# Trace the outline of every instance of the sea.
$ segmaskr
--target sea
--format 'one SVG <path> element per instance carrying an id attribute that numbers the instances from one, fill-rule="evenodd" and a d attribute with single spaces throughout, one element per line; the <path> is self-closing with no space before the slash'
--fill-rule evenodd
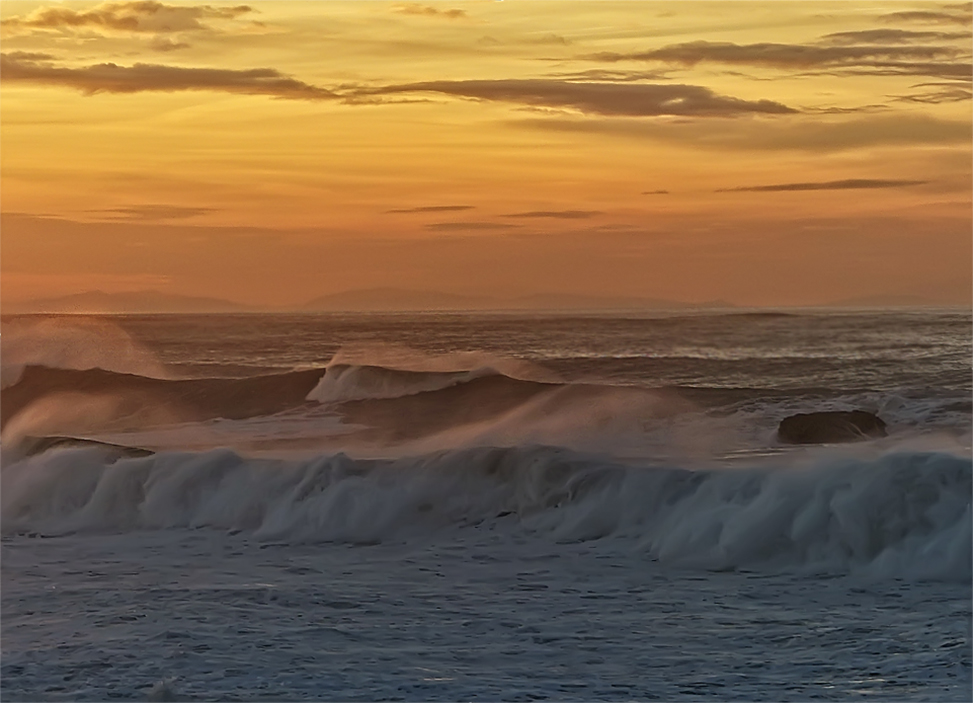
<path id="1" fill-rule="evenodd" d="M 973 320 L 969 309 L 734 309 L 589 313 L 554 312 L 78 315 L 3 315 L 0 333 L 2 451 L 0 696 L 6 701 L 190 700 L 457 701 L 826 700 L 969 701 L 973 695 L 971 644 Z M 780 421 L 793 414 L 862 409 L 883 419 L 887 435 L 815 444 L 789 444 L 776 434 Z"/>

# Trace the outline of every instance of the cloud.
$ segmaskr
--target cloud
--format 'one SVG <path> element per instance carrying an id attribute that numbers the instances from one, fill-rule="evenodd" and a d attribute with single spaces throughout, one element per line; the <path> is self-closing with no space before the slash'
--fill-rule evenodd
<path id="1" fill-rule="evenodd" d="M 640 194 L 645 195 L 665 195 L 669 194 L 669 190 L 655 190 L 653 191 L 644 191 Z"/>
<path id="2" fill-rule="evenodd" d="M 38 52 L 14 51 L 2 55 L 13 61 L 26 62 L 43 62 L 55 60 L 57 58 L 50 54 Z"/>
<path id="3" fill-rule="evenodd" d="M 524 41 L 529 44 L 552 45 L 567 45 L 571 43 L 566 37 L 553 33 L 548 33 L 540 35 L 529 37 Z"/>
<path id="4" fill-rule="evenodd" d="M 928 31 L 914 31 L 895 29 L 875 29 L 873 30 L 849 31 L 828 34 L 821 38 L 821 42 L 839 45 L 872 44 L 902 44 L 910 42 L 964 40 L 969 39 L 969 34 L 958 32 L 952 33 Z"/>
<path id="5" fill-rule="evenodd" d="M 483 221 L 474 221 L 470 222 L 443 222 L 427 224 L 425 228 L 435 231 L 454 231 L 477 230 L 503 230 L 515 228 L 519 226 L 507 223 Z"/>
<path id="6" fill-rule="evenodd" d="M 393 9 L 394 12 L 402 14 L 413 15 L 436 17 L 440 17 L 448 19 L 461 19 L 466 17 L 466 12 L 459 9 L 451 9 L 441 10 L 435 7 L 429 5 L 415 4 L 396 5 Z"/>
<path id="7" fill-rule="evenodd" d="M 791 183 L 756 186 L 739 187 L 724 189 L 720 189 L 714 192 L 767 192 L 790 191 L 837 190 L 862 189 L 875 189 L 905 187 L 925 184 L 929 181 L 913 180 L 854 179 L 836 180 L 838 181 L 820 182 Z"/>
<path id="8" fill-rule="evenodd" d="M 175 219 L 185 219 L 212 212 L 214 208 L 164 205 L 144 205 L 138 206 L 115 208 L 99 210 L 92 210 L 88 212 L 104 214 L 107 219 L 125 221 L 159 221 Z"/>
<path id="9" fill-rule="evenodd" d="M 73 88 L 87 95 L 102 93 L 170 92 L 189 90 L 211 90 L 237 94 L 264 95 L 282 98 L 316 100 L 338 97 L 329 91 L 289 77 L 271 68 L 240 69 L 187 68 L 163 65 L 137 63 L 129 67 L 106 63 L 77 68 L 60 67 L 46 62 L 18 58 L 12 54 L 0 54 L 0 71 L 6 83 L 21 82 Z"/>
<path id="10" fill-rule="evenodd" d="M 955 6 L 960 13 L 929 11 L 901 11 L 880 16 L 879 20 L 885 22 L 912 22 L 938 24 L 955 24 L 969 26 L 972 21 L 969 6 Z"/>
<path id="11" fill-rule="evenodd" d="M 190 48 L 190 44 L 186 42 L 174 41 L 168 37 L 156 36 L 150 43 L 150 48 L 155 51 L 166 52 Z"/>
<path id="12" fill-rule="evenodd" d="M 493 36 L 489 35 L 482 36 L 476 43 L 481 46 L 490 47 L 512 45 L 557 45 L 566 46 L 573 43 L 564 36 L 552 33 L 537 35 L 528 35 L 517 38 L 509 38 L 503 41 Z"/>
<path id="13" fill-rule="evenodd" d="M 547 75 L 552 78 L 569 81 L 612 82 L 633 82 L 649 80 L 653 81 L 669 79 L 666 70 L 641 70 L 633 71 L 602 69 L 588 69 L 588 70 L 569 72 L 555 72 Z"/>
<path id="14" fill-rule="evenodd" d="M 137 0 L 128 2 L 114 2 L 102 3 L 89 10 L 76 10 L 63 6 L 40 8 L 23 17 L 15 16 L 2 21 L 3 27 L 68 31 L 84 28 L 91 28 L 130 32 L 169 33 L 210 29 L 200 20 L 213 19 L 220 20 L 233 19 L 251 12 L 252 8 L 246 5 L 231 6 L 191 5 L 169 5 L 153 0 Z"/>
<path id="15" fill-rule="evenodd" d="M 817 118 L 813 121 L 802 119 L 778 121 L 735 121 L 724 124 L 718 131 L 701 122 L 661 123 L 654 121 L 626 119 L 565 118 L 525 119 L 513 122 L 530 128 L 561 132 L 606 134 L 626 138 L 689 145 L 696 149 L 737 150 L 797 151 L 813 153 L 828 153 L 877 146 L 962 145 L 968 147 L 973 139 L 973 127 L 968 120 L 945 120 L 926 115 L 910 114 L 888 114 L 836 121 Z"/>
<path id="16" fill-rule="evenodd" d="M 616 116 L 654 116 L 669 115 L 726 117 L 747 114 L 789 114 L 797 111 L 780 103 L 769 100 L 750 101 L 717 94 L 705 87 L 686 85 L 665 85 L 570 82 L 544 79 L 502 79 L 497 80 L 435 81 L 388 86 L 361 91 L 369 95 L 383 95 L 418 92 L 431 92 L 460 97 L 491 101 L 510 102 L 533 107 L 552 108 L 569 108 L 592 114 Z"/>
<path id="17" fill-rule="evenodd" d="M 604 213 L 600 211 L 564 210 L 562 211 L 535 211 L 516 213 L 505 215 L 506 217 L 521 218 L 544 218 L 567 219 L 584 219 Z"/>
<path id="18" fill-rule="evenodd" d="M 440 206 L 425 206 L 402 209 L 393 209 L 385 211 L 387 214 L 402 213 L 415 213 L 438 212 L 461 211 L 473 209 L 476 206 L 468 205 L 442 205 Z"/>
<path id="19" fill-rule="evenodd" d="M 727 42 L 696 41 L 665 46 L 660 49 L 630 53 L 605 52 L 581 57 L 590 60 L 608 62 L 633 61 L 658 61 L 690 68 L 704 62 L 732 65 L 744 65 L 787 70 L 802 70 L 812 75 L 909 75 L 968 80 L 973 74 L 973 67 L 967 62 L 955 62 L 955 58 L 961 55 L 962 50 L 952 46 L 868 45 L 831 45 L 762 43 L 741 45 Z"/>
<path id="20" fill-rule="evenodd" d="M 970 87 L 951 82 L 941 83 L 923 83 L 910 86 L 914 89 L 921 88 L 927 89 L 913 94 L 896 96 L 896 100 L 903 102 L 908 102 L 924 104 L 938 104 L 964 101 L 973 98 L 973 92 Z"/>
<path id="21" fill-rule="evenodd" d="M 613 62 L 631 60 L 650 61 L 654 60 L 691 66 L 704 62 L 751 65 L 778 68 L 804 69 L 842 65 L 869 65 L 875 61 L 932 60 L 953 57 L 959 53 L 955 48 L 938 46 L 827 46 L 762 43 L 742 45 L 726 42 L 695 41 L 665 46 L 661 49 L 625 54 L 605 52 L 586 57 L 595 60 Z"/>

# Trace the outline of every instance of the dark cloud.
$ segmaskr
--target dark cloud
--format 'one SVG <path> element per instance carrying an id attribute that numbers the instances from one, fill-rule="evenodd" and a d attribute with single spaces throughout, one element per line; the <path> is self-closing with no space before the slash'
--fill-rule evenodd
<path id="1" fill-rule="evenodd" d="M 875 189 L 905 187 L 925 184 L 929 181 L 913 180 L 852 179 L 823 182 L 792 183 L 756 186 L 738 187 L 718 190 L 715 192 L 767 192 L 790 191 L 837 190 L 860 189 Z"/>
<path id="2" fill-rule="evenodd" d="M 440 206 L 426 206 L 402 209 L 394 209 L 385 211 L 387 214 L 400 213 L 415 213 L 438 212 L 461 211 L 473 209 L 476 206 L 468 205 L 442 205 Z"/>
<path id="3" fill-rule="evenodd" d="M 500 230 L 512 229 L 519 226 L 507 223 L 483 221 L 474 221 L 472 222 L 443 222 L 427 224 L 425 228 L 435 231 Z"/>
<path id="4" fill-rule="evenodd" d="M 505 217 L 522 218 L 543 218 L 566 219 L 584 219 L 604 213 L 600 211 L 565 210 L 561 211 L 533 211 L 509 214 Z"/>
<path id="5" fill-rule="evenodd" d="M 395 85 L 361 91 L 369 95 L 383 95 L 418 92 L 430 92 L 482 100 L 508 102 L 543 108 L 570 108 L 587 113 L 616 116 L 651 116 L 670 115 L 723 117 L 757 113 L 768 114 L 784 114 L 798 112 L 780 103 L 769 100 L 750 101 L 718 94 L 701 86 L 570 82 L 542 79 L 507 79 L 498 80 L 435 81 Z"/>
<path id="6" fill-rule="evenodd" d="M 887 45 L 902 44 L 913 42 L 963 40 L 970 39 L 969 33 L 956 32 L 914 31 L 895 29 L 873 29 L 875 30 L 849 31 L 828 34 L 820 39 L 824 43 L 843 45 L 868 44 L 883 44 Z"/>
<path id="7" fill-rule="evenodd" d="M 629 60 L 660 61 L 690 66 L 703 62 L 750 65 L 778 68 L 804 69 L 840 65 L 869 65 L 876 61 L 936 60 L 942 58 L 951 58 L 959 53 L 955 48 L 938 46 L 828 46 L 763 43 L 742 45 L 726 42 L 696 41 L 666 46 L 660 49 L 626 54 L 605 52 L 586 57 L 595 60 L 613 62 Z"/>
<path id="8" fill-rule="evenodd" d="M 962 53 L 960 49 L 950 46 L 868 45 L 848 46 L 763 43 L 743 45 L 725 42 L 696 41 L 666 46 L 660 49 L 631 53 L 601 53 L 582 57 L 591 60 L 609 62 L 632 61 L 656 61 L 685 66 L 694 66 L 702 62 L 755 66 L 785 70 L 804 70 L 809 75 L 827 74 L 834 75 L 914 75 L 967 80 L 973 73 L 970 63 L 953 60 Z"/>
<path id="9" fill-rule="evenodd" d="M 913 89 L 920 88 L 924 89 L 912 94 L 896 96 L 896 100 L 903 102 L 908 102 L 924 104 L 936 104 L 956 102 L 961 102 L 973 98 L 973 92 L 968 85 L 964 86 L 957 83 L 945 82 L 947 83 L 923 83 L 912 86 Z"/>
<path id="10" fill-rule="evenodd" d="M 189 207 L 166 205 L 145 205 L 137 206 L 88 211 L 103 215 L 106 219 L 128 221 L 160 221 L 176 219 L 185 219 L 212 212 L 214 208 L 198 207 Z"/>
<path id="11" fill-rule="evenodd" d="M 253 11 L 250 6 L 169 5 L 153 0 L 139 0 L 130 2 L 112 2 L 100 4 L 89 10 L 75 10 L 64 6 L 41 8 L 23 17 L 15 16 L 2 21 L 2 25 L 9 28 L 68 30 L 83 28 L 109 29 L 118 31 L 164 33 L 205 30 L 209 28 L 200 20 L 213 19 L 232 19 Z"/>
<path id="12" fill-rule="evenodd" d="M 938 24 L 955 24 L 969 26 L 972 18 L 969 12 L 969 6 L 953 6 L 960 12 L 918 11 L 901 11 L 880 16 L 878 20 L 891 23 L 898 22 L 912 22 Z"/>
<path id="13" fill-rule="evenodd" d="M 427 16 L 434 17 L 440 17 L 448 19 L 461 19 L 466 17 L 465 11 L 458 9 L 447 9 L 441 10 L 435 7 L 429 5 L 415 4 L 407 4 L 394 7 L 393 11 L 401 14 Z"/>
<path id="14" fill-rule="evenodd" d="M 654 191 L 644 191 L 640 194 L 645 195 L 660 195 L 669 194 L 669 190 L 656 190 Z"/>
<path id="15" fill-rule="evenodd" d="M 87 95 L 102 93 L 133 93 L 151 91 L 170 92 L 188 90 L 208 90 L 240 94 L 265 95 L 282 98 L 317 100 L 338 97 L 329 91 L 286 76 L 274 69 L 266 68 L 235 70 L 230 69 L 188 68 L 163 65 L 137 63 L 129 67 L 108 63 L 76 68 L 59 67 L 49 63 L 19 59 L 10 54 L 0 54 L 0 73 L 6 83 L 23 82 L 73 88 Z"/>

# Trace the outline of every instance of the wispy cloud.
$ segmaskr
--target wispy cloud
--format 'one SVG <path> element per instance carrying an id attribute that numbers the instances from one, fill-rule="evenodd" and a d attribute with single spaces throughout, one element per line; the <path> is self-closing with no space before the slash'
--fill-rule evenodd
<path id="1" fill-rule="evenodd" d="M 555 72 L 547 75 L 551 78 L 567 81 L 614 82 L 627 82 L 668 80 L 667 71 L 663 70 L 633 70 L 589 69 L 572 72 Z"/>
<path id="2" fill-rule="evenodd" d="M 212 212 L 214 208 L 164 205 L 144 205 L 96 210 L 89 210 L 89 212 L 101 215 L 110 220 L 137 221 L 160 221 L 176 219 L 185 219 Z"/>
<path id="3" fill-rule="evenodd" d="M 788 183 L 768 185 L 737 187 L 717 190 L 716 192 L 763 192 L 796 191 L 836 190 L 865 189 L 876 189 L 906 187 L 925 184 L 929 181 L 917 180 L 856 179 L 847 179 L 823 182 Z"/>
<path id="4" fill-rule="evenodd" d="M 659 49 L 632 53 L 620 53 L 604 52 L 586 57 L 595 60 L 613 62 L 630 60 L 659 61 L 691 66 L 704 62 L 798 69 L 805 69 L 825 66 L 869 64 L 877 60 L 889 61 L 930 60 L 953 57 L 959 53 L 956 48 L 940 46 L 829 46 L 759 43 L 742 45 L 726 42 L 695 41 L 665 46 Z"/>
<path id="5" fill-rule="evenodd" d="M 563 132 L 604 134 L 639 140 L 649 139 L 671 144 L 689 145 L 695 149 L 793 151 L 813 153 L 829 153 L 878 146 L 955 145 L 969 145 L 973 136 L 973 127 L 968 120 L 946 120 L 919 114 L 886 114 L 843 120 L 839 122 L 806 119 L 763 121 L 740 120 L 727 123 L 715 131 L 711 125 L 698 122 L 672 123 L 630 119 L 554 118 L 516 120 L 515 124 L 538 129 Z"/>
<path id="6" fill-rule="evenodd" d="M 161 36 L 155 36 L 148 46 L 155 51 L 166 52 L 190 48 L 191 45 L 187 42 L 179 41 L 175 41 L 167 37 Z"/>
<path id="7" fill-rule="evenodd" d="M 872 30 L 848 31 L 832 33 L 822 37 L 820 42 L 839 45 L 874 44 L 892 45 L 916 42 L 966 40 L 970 38 L 969 33 L 961 32 L 915 31 L 896 29 L 874 29 Z"/>
<path id="8" fill-rule="evenodd" d="M 461 211 L 473 209 L 476 206 L 468 205 L 440 205 L 438 206 L 424 206 L 400 209 L 393 209 L 385 211 L 388 214 L 402 214 L 417 213 L 442 212 Z"/>
<path id="9" fill-rule="evenodd" d="M 518 225 L 508 223 L 485 221 L 459 222 L 443 222 L 426 224 L 426 228 L 433 231 L 463 231 L 486 230 L 503 230 L 516 228 Z"/>
<path id="10" fill-rule="evenodd" d="M 891 23 L 900 22 L 910 22 L 936 24 L 954 24 L 968 26 L 973 22 L 973 17 L 969 11 L 969 7 L 955 6 L 957 11 L 953 12 L 931 11 L 901 11 L 880 16 L 878 20 Z"/>
<path id="11" fill-rule="evenodd" d="M 467 16 L 465 11 L 460 9 L 440 9 L 434 6 L 414 3 L 404 4 L 393 7 L 394 12 L 402 14 L 444 18 L 447 19 L 462 19 Z"/>
<path id="12" fill-rule="evenodd" d="M 20 51 L 15 51 L 1 54 L 9 60 L 21 62 L 47 62 L 55 60 L 55 56 L 47 53 Z"/>
<path id="13" fill-rule="evenodd" d="M 640 61 L 656 61 L 675 66 L 693 67 L 701 63 L 713 63 L 734 66 L 748 66 L 833 75 L 909 75 L 968 80 L 973 73 L 973 68 L 968 61 L 957 60 L 963 55 L 963 50 L 955 46 L 939 45 L 910 45 L 901 43 L 890 45 L 869 44 L 853 45 L 759 43 L 751 44 L 737 44 L 726 42 L 695 41 L 665 46 L 659 49 L 627 53 L 604 52 L 582 57 L 589 60 L 605 62 Z"/>
<path id="14" fill-rule="evenodd" d="M 505 215 L 506 217 L 519 218 L 542 218 L 565 219 L 584 219 L 603 214 L 601 211 L 563 210 L 559 211 L 533 211 L 516 213 Z"/>
<path id="15" fill-rule="evenodd" d="M 973 98 L 973 92 L 968 85 L 963 85 L 953 82 L 934 82 L 912 85 L 912 89 L 923 89 L 914 93 L 895 97 L 896 101 L 926 104 L 937 104 L 966 101 Z"/>
<path id="16" fill-rule="evenodd" d="M 198 31 L 210 29 L 202 20 L 222 20 L 233 19 L 253 11 L 250 6 L 169 5 L 153 0 L 137 0 L 129 2 L 113 2 L 103 3 L 88 10 L 78 10 L 62 6 L 40 8 L 24 16 L 14 16 L 2 21 L 4 27 L 10 29 L 20 28 L 69 31 L 82 28 L 105 29 L 130 32 L 169 33 L 189 31 Z"/>
<path id="17" fill-rule="evenodd" d="M 0 54 L 0 71 L 6 83 L 21 82 L 73 88 L 87 95 L 107 93 L 169 92 L 191 90 L 208 90 L 239 94 L 264 95 L 281 98 L 315 100 L 337 98 L 334 93 L 287 76 L 272 68 L 240 69 L 188 68 L 164 65 L 137 63 L 131 66 L 121 66 L 111 63 L 98 64 L 77 68 L 60 67 L 46 61 L 28 60 L 13 54 Z"/>
<path id="18" fill-rule="evenodd" d="M 507 102 L 542 108 L 568 108 L 587 113 L 614 116 L 656 116 L 669 115 L 726 117 L 747 114 L 781 114 L 796 113 L 795 109 L 771 100 L 752 101 L 718 94 L 705 87 L 689 85 L 625 84 L 611 83 L 573 82 L 543 79 L 502 79 L 496 80 L 434 81 L 387 86 L 359 91 L 367 95 L 387 95 L 403 93 L 428 92 L 481 100 Z"/>
<path id="19" fill-rule="evenodd" d="M 665 195 L 669 194 L 669 190 L 655 190 L 653 191 L 644 191 L 640 194 L 645 195 Z"/>

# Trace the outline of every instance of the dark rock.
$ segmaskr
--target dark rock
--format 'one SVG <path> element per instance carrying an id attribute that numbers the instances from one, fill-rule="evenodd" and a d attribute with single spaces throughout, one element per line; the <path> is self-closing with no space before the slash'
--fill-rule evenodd
<path id="1" fill-rule="evenodd" d="M 782 443 L 803 444 L 849 442 L 887 436 L 886 425 L 882 419 L 868 411 L 832 411 L 793 415 L 782 420 L 778 429 L 778 438 Z"/>

